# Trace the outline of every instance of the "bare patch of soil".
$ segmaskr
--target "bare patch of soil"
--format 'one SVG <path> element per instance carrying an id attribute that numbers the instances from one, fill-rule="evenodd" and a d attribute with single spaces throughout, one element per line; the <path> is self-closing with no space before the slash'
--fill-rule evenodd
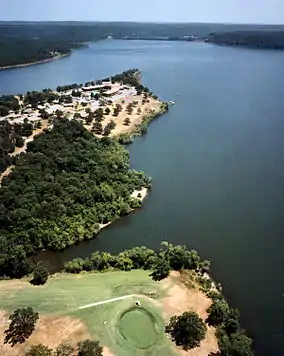
<path id="1" fill-rule="evenodd" d="M 197 286 L 194 288 L 188 288 L 182 283 L 179 272 L 172 272 L 168 278 L 161 282 L 163 289 L 167 291 L 167 295 L 163 298 L 163 307 L 164 315 L 167 321 L 174 315 L 179 315 L 186 311 L 192 311 L 196 313 L 204 320 L 206 319 L 208 314 L 206 311 L 208 309 L 212 302 Z M 201 356 L 206 356 L 212 352 L 218 352 L 218 343 L 215 334 L 215 329 L 209 326 L 207 329 L 206 338 L 201 343 L 200 347 L 193 349 L 189 351 L 185 351 L 177 347 L 176 350 L 180 355 Z"/>
<path id="2" fill-rule="evenodd" d="M 103 349 L 103 355 L 106 356 L 114 356 L 114 355 L 109 348 L 105 347 Z"/>
<path id="3" fill-rule="evenodd" d="M 40 318 L 36 325 L 36 329 L 30 338 L 23 344 L 14 346 L 13 348 L 8 345 L 4 345 L 4 331 L 9 325 L 8 315 L 4 312 L 0 312 L 0 355 L 13 356 L 23 355 L 31 345 L 40 343 L 52 348 L 54 348 L 64 341 L 75 345 L 79 341 L 90 337 L 90 336 L 86 328 L 80 319 L 73 318 L 65 316 L 62 317 L 58 316 L 45 316 Z M 106 353 L 106 356 L 111 356 L 111 354 Z"/>
<path id="4" fill-rule="evenodd" d="M 47 128 L 48 124 L 48 120 L 41 120 L 42 127 L 33 131 L 32 135 L 27 138 L 26 139 L 24 145 L 21 147 L 16 147 L 13 153 L 10 154 L 10 156 L 14 156 L 26 151 L 27 145 L 29 142 L 33 141 L 34 137 L 39 134 L 40 134 Z"/>
<path id="5" fill-rule="evenodd" d="M 0 185 L 4 177 L 9 175 L 12 170 L 13 170 L 15 166 L 13 165 L 9 166 L 0 176 Z"/>

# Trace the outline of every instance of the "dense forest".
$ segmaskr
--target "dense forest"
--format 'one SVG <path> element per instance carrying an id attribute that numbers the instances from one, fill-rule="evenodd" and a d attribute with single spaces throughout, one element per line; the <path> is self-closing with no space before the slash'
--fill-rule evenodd
<path id="1" fill-rule="evenodd" d="M 245 47 L 264 49 L 283 50 L 284 48 L 284 30 L 280 31 L 238 31 L 234 32 L 214 33 L 209 35 L 206 41 L 212 43 L 221 45 L 225 45 Z"/>
<path id="2" fill-rule="evenodd" d="M 0 230 L 1 236 L 0 274 L 15 277 L 24 275 L 29 271 L 29 267 L 26 256 L 32 256 L 40 249 L 60 250 L 79 241 L 92 238 L 100 230 L 100 224 L 108 223 L 117 217 L 128 214 L 132 209 L 141 206 L 141 200 L 130 197 L 133 191 L 142 187 L 151 187 L 150 178 L 143 173 L 130 169 L 129 156 L 128 152 L 117 142 L 108 138 L 98 139 L 86 130 L 81 123 L 75 120 L 61 119 L 54 122 L 54 128 L 41 135 L 36 136 L 34 140 L 28 144 L 27 153 L 19 157 L 15 168 L 11 174 L 3 179 L 0 194 Z"/>
<path id="3" fill-rule="evenodd" d="M 162 24 L 111 22 L 100 23 L 96 22 L 43 22 L 35 23 L 13 22 L 0 22 L 0 67 L 5 66 L 30 63 L 51 58 L 58 54 L 69 54 L 73 48 L 77 48 L 82 46 L 88 42 L 104 39 L 110 36 L 114 38 L 154 39 L 175 40 L 185 40 L 186 38 L 193 37 L 200 40 L 204 40 L 211 34 L 221 35 L 238 31 L 255 31 L 257 34 L 265 36 L 273 31 L 277 36 L 277 33 L 284 32 L 283 26 L 246 25 L 197 23 Z M 209 36 L 213 41 L 213 37 Z"/>
<path id="4" fill-rule="evenodd" d="M 0 173 L 4 172 L 6 168 L 15 162 L 15 158 L 8 155 L 13 152 L 16 147 L 22 147 L 24 144 L 24 137 L 29 137 L 32 133 L 34 128 L 33 124 L 27 122 L 27 119 L 23 124 L 19 123 L 10 123 L 6 120 L 2 120 L 4 121 L 0 121 Z"/>

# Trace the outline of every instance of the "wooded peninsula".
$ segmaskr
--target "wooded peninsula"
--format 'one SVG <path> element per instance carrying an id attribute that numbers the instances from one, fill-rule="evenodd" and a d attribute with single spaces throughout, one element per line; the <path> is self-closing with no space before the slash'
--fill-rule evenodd
<path id="1" fill-rule="evenodd" d="M 32 257 L 41 249 L 60 250 L 82 240 L 92 238 L 107 224 L 141 206 L 142 200 L 142 193 L 151 187 L 151 179 L 145 173 L 130 169 L 129 154 L 120 142 L 124 141 L 131 142 L 133 136 L 146 132 L 146 126 L 150 120 L 168 109 L 167 103 L 160 102 L 156 96 L 140 83 L 140 73 L 136 68 L 104 80 L 85 83 L 85 86 L 77 84 L 58 86 L 56 92 L 49 89 L 39 92 L 31 92 L 18 96 L 5 96 L 0 98 L 1 113 L 8 114 L 0 120 L 0 137 L 2 180 L 0 192 L 0 230 L 1 236 L 0 275 L 19 278 L 31 272 Z"/>

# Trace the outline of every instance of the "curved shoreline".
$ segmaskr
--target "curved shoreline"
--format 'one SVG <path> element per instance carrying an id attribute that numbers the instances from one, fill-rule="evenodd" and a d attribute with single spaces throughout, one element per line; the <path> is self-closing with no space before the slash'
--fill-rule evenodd
<path id="1" fill-rule="evenodd" d="M 54 61 L 71 55 L 71 53 L 65 53 L 67 54 L 63 54 L 59 55 L 49 58 L 42 60 L 39 61 L 26 63 L 13 65 L 4 66 L 0 66 L 0 71 L 4 70 L 20 68 L 25 67 L 37 65 L 46 63 Z"/>
<path id="2" fill-rule="evenodd" d="M 131 195 L 131 197 L 138 199 L 141 201 L 141 208 L 143 203 L 143 202 L 147 195 L 149 191 L 149 188 L 143 187 L 139 190 L 135 190 Z M 110 221 L 107 223 L 103 224 L 99 224 L 99 228 L 98 235 L 101 231 L 101 230 L 105 228 L 117 220 L 117 219 L 113 219 L 115 220 Z M 134 211 L 139 208 L 134 208 L 136 209 L 131 209 L 130 213 Z M 141 194 L 141 197 L 138 197 L 138 194 Z M 120 217 L 117 218 L 119 219 Z"/>

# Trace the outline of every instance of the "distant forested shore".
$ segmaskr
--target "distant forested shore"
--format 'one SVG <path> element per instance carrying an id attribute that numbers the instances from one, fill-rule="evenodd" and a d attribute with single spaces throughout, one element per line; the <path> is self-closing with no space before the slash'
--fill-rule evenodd
<path id="1" fill-rule="evenodd" d="M 0 69 L 7 69 L 15 66 L 35 64 L 61 56 L 70 54 L 72 50 L 84 46 L 89 42 L 97 41 L 109 38 L 120 39 L 179 41 L 203 41 L 217 44 L 269 49 L 284 49 L 284 26 L 276 25 L 249 25 L 197 23 L 163 24 L 152 24 L 124 22 L 42 22 L 35 23 L 15 22 L 0 22 Z"/>
<path id="2" fill-rule="evenodd" d="M 236 31 L 234 32 L 214 33 L 209 35 L 205 42 L 221 45 L 233 46 L 242 47 L 246 47 L 258 49 L 284 50 L 284 31 Z"/>
<path id="3" fill-rule="evenodd" d="M 67 56 L 71 54 L 71 51 L 65 54 L 60 54 L 58 53 L 48 58 L 31 62 L 19 64 L 9 65 L 4 66 L 0 66 L 0 70 L 4 70 L 9 69 L 26 67 L 36 65 L 50 62 Z"/>

